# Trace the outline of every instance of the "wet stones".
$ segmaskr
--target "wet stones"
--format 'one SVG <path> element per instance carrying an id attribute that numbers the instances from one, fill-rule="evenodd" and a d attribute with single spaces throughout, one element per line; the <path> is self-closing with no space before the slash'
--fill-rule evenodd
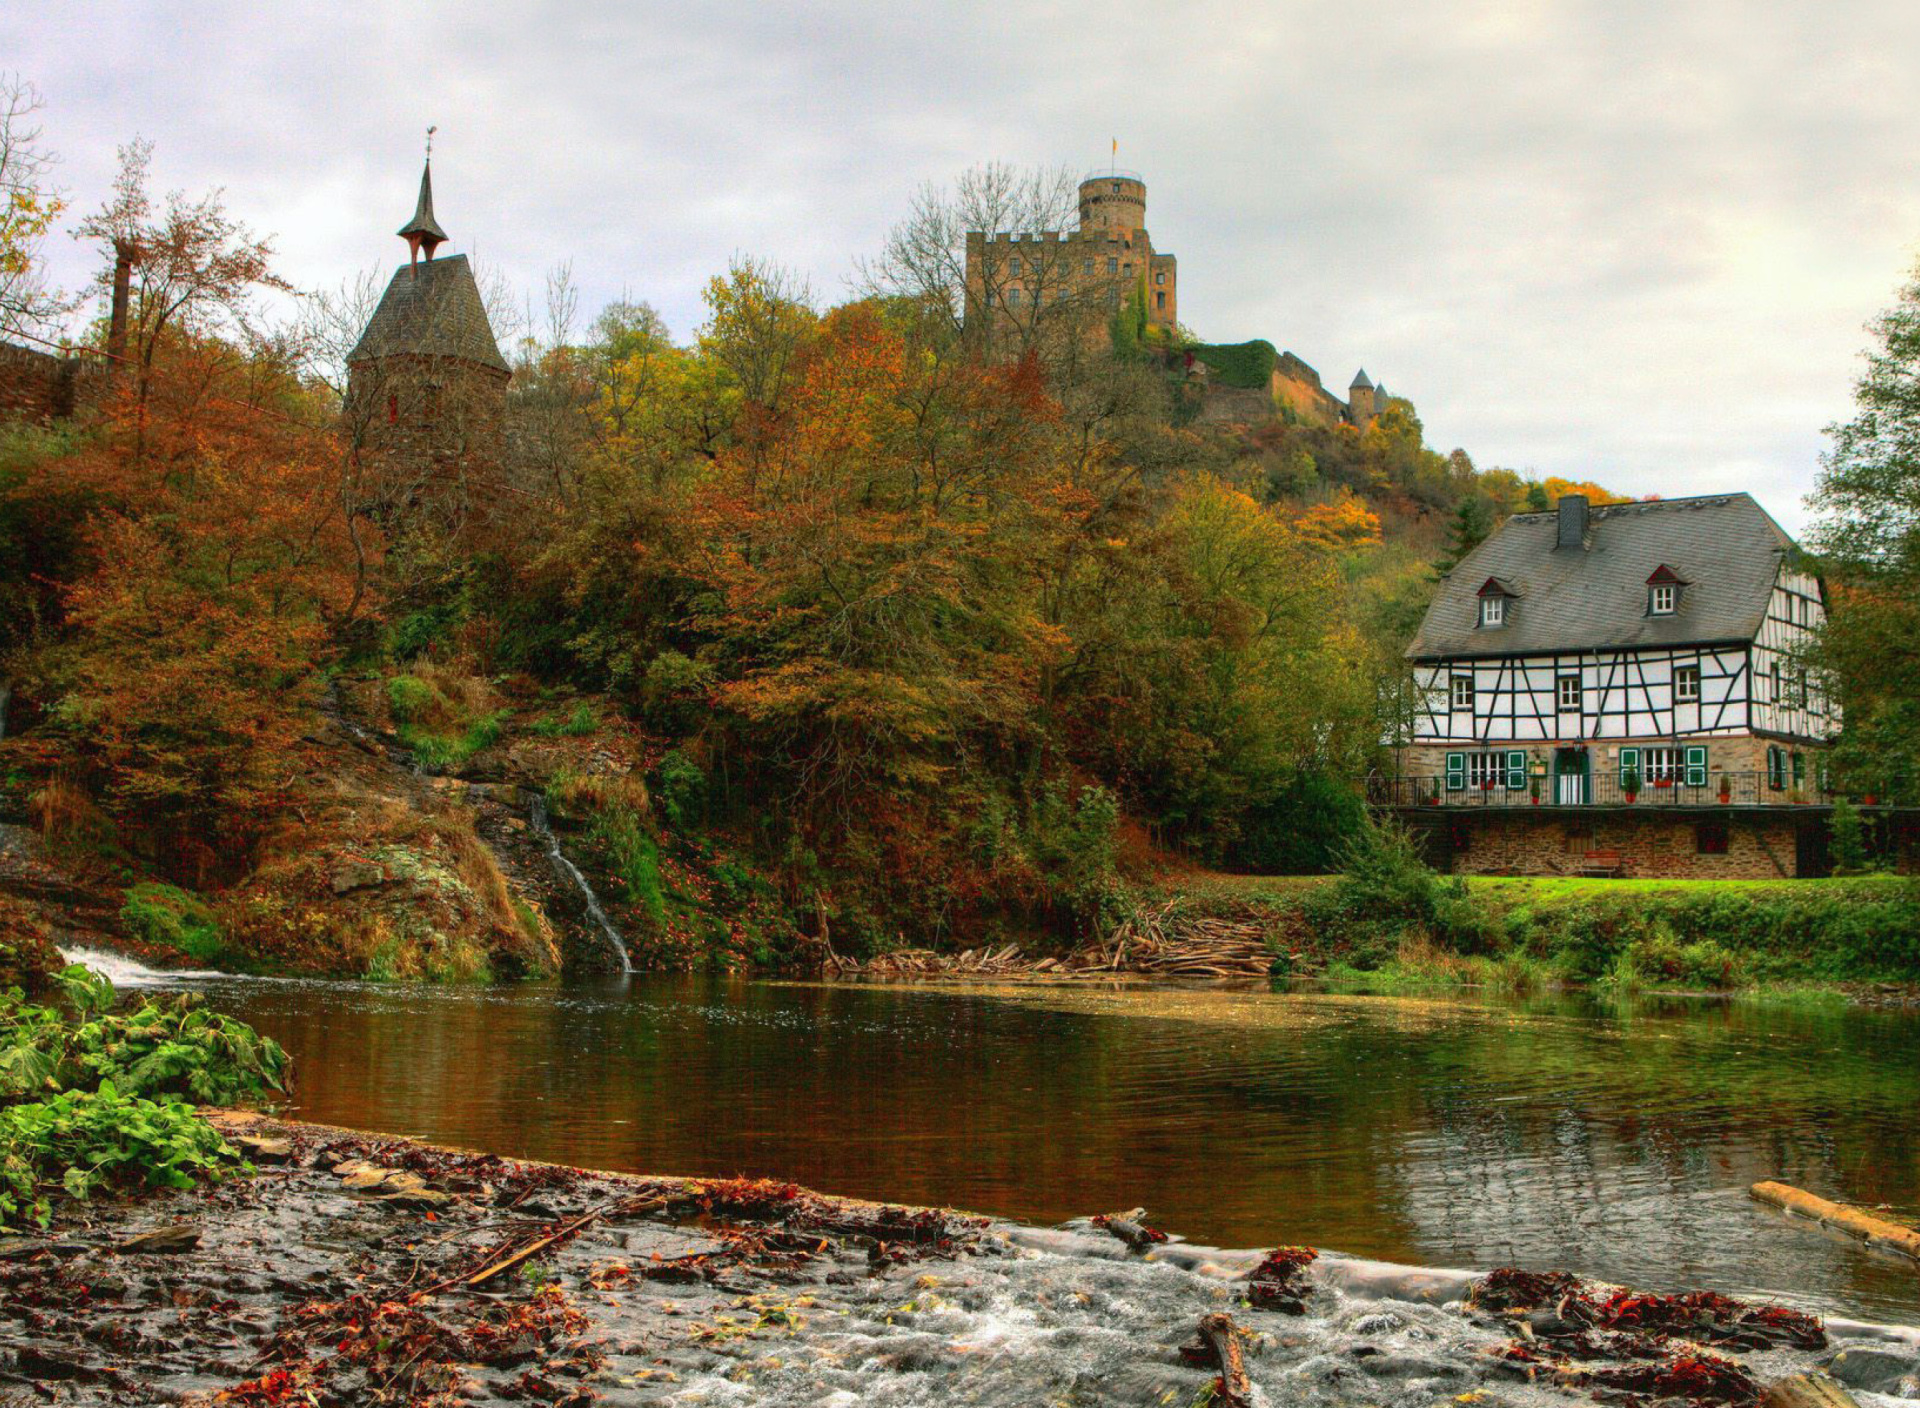
<path id="1" fill-rule="evenodd" d="M 178 1254 L 194 1250 L 199 1246 L 202 1235 L 200 1228 L 192 1224 L 176 1224 L 129 1236 L 116 1244 L 115 1250 L 122 1255 L 157 1254 Z"/>
<path id="2" fill-rule="evenodd" d="M 1280 1247 L 1271 1252 L 1251 1274 L 1248 1289 L 1249 1302 L 1254 1308 L 1292 1315 L 1304 1315 L 1311 1284 L 1306 1268 L 1319 1256 L 1315 1249 L 1303 1247 Z"/>

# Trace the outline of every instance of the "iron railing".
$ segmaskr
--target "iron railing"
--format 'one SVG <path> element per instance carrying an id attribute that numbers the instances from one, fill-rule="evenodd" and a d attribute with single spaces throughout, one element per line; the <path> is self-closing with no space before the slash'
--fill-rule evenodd
<path id="1" fill-rule="evenodd" d="M 1507 788 L 1505 773 L 1488 783 L 1474 781 L 1449 789 L 1446 776 L 1369 777 L 1368 800 L 1382 807 L 1450 809 L 1560 807 L 1663 807 L 1682 808 L 1830 806 L 1839 794 L 1809 775 L 1796 784 L 1790 774 L 1777 778 L 1765 772 L 1709 773 L 1704 785 L 1688 785 L 1684 780 L 1642 779 L 1637 792 L 1627 793 L 1616 770 L 1606 770 L 1589 777 L 1529 776 L 1525 787 Z"/>

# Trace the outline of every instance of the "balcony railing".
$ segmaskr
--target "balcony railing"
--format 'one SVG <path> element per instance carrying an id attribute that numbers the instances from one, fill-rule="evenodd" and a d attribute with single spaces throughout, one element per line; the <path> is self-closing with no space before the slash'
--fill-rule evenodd
<path id="1" fill-rule="evenodd" d="M 1464 787 L 1448 788 L 1446 776 L 1393 777 L 1375 776 L 1368 779 L 1368 798 L 1374 805 L 1396 808 L 1429 808 L 1636 807 L 1697 809 L 1811 806 L 1830 806 L 1839 794 L 1809 777 L 1797 784 L 1788 776 L 1777 781 L 1767 773 L 1710 773 L 1704 785 L 1689 785 L 1682 780 L 1642 779 L 1637 792 L 1627 793 L 1615 771 L 1589 776 L 1529 776 L 1524 787 L 1508 788 L 1504 774 L 1488 784 L 1469 779 Z M 1849 799 L 1872 806 L 1885 799 L 1855 796 Z"/>

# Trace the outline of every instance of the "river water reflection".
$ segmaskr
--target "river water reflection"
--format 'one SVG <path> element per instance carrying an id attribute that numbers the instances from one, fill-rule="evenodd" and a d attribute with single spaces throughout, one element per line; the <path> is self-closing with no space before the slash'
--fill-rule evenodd
<path id="1" fill-rule="evenodd" d="M 300 1063 L 296 1111 L 307 1118 L 588 1166 L 663 1173 L 776 1175 L 840 1194 L 945 1204 L 1042 1222 L 1138 1204 L 1190 1240 L 1245 1247 L 1294 1241 L 1409 1263 L 1559 1267 L 1654 1288 L 1705 1286 L 1879 1319 L 1920 1320 L 1920 1274 L 1749 1202 L 1749 1183 L 1772 1176 L 1844 1199 L 1920 1212 L 1920 1018 L 1904 1013 L 1817 1013 L 1675 999 L 1613 1008 L 1578 999 L 1448 1001 L 1182 990 L 780 984 L 693 978 L 636 978 L 615 986 L 455 990 L 293 982 L 213 982 L 213 1000 L 283 1041 Z"/>

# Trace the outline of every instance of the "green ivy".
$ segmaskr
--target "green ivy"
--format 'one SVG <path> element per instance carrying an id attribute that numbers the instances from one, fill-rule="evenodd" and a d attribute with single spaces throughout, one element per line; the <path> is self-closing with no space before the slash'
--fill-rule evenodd
<path id="1" fill-rule="evenodd" d="M 1272 344 L 1262 338 L 1238 344 L 1196 344 L 1188 349 L 1196 359 L 1209 367 L 1214 374 L 1214 380 L 1222 385 L 1244 388 L 1264 388 L 1269 385 L 1278 362 L 1278 352 Z"/>

